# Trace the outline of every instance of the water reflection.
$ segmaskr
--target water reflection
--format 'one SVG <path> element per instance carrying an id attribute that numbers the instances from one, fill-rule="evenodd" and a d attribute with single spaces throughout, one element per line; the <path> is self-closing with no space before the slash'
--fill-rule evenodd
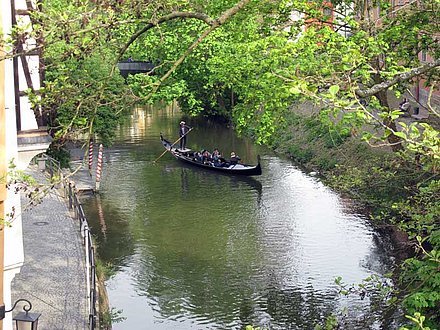
<path id="1" fill-rule="evenodd" d="M 119 269 L 125 265 L 127 258 L 134 254 L 135 246 L 129 227 L 129 223 L 123 214 L 119 213 L 105 198 L 105 195 L 101 196 L 97 195 L 96 197 L 90 198 L 86 201 L 87 209 L 86 214 L 89 219 L 93 219 L 90 223 L 91 230 L 98 243 L 99 257 L 107 264 L 112 266 L 116 269 Z"/>
<path id="2" fill-rule="evenodd" d="M 315 178 L 308 177 L 290 163 L 235 136 L 233 132 L 219 125 L 198 123 L 195 132 L 188 141 L 189 145 L 227 150 L 233 147 L 243 158 L 256 159 L 257 153 L 262 155 L 263 175 L 257 178 L 235 177 L 191 167 L 166 154 L 158 163 L 152 163 L 163 150 L 159 140 L 159 133 L 175 134 L 180 116 L 173 111 L 147 112 L 143 115 L 137 114 L 136 122 L 120 129 L 119 142 L 107 152 L 101 187 L 101 213 L 95 199 L 86 200 L 85 208 L 98 241 L 99 254 L 105 261 L 113 263 L 118 271 L 107 283 L 112 307 L 124 310 L 125 321 L 115 325 L 114 329 L 237 329 L 249 324 L 270 326 L 271 329 L 311 329 L 329 314 L 349 305 L 352 312 L 346 319 L 351 329 L 377 327 L 358 323 L 359 315 L 369 309 L 369 300 L 337 299 L 334 281 L 335 276 L 343 276 L 347 283 L 357 283 L 374 271 L 387 272 L 390 266 L 385 261 L 386 252 L 381 249 L 381 242 L 361 216 L 347 212 L 340 199 Z M 380 325 L 387 324 L 388 320 L 378 312 L 376 322 Z"/>
<path id="3" fill-rule="evenodd" d="M 263 188 L 261 183 L 257 178 L 245 176 L 233 176 L 221 173 L 222 172 L 216 173 L 192 166 L 183 162 L 177 162 L 177 161 L 166 165 L 164 168 L 167 173 L 180 172 L 181 180 L 181 191 L 183 196 L 189 193 L 190 180 L 196 181 L 199 185 L 209 181 L 214 187 L 227 187 L 228 189 L 241 190 L 245 193 L 250 189 L 255 191 L 257 199 L 257 204 L 261 203 L 262 192 Z M 192 177 L 196 179 L 189 179 Z"/>

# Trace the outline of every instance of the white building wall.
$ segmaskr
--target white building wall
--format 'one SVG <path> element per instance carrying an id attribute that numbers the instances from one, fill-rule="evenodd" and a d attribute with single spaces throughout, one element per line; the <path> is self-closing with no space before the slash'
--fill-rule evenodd
<path id="1" fill-rule="evenodd" d="M 10 226 L 5 226 L 4 253 L 4 270 L 3 297 L 6 309 L 11 309 L 11 284 L 14 277 L 20 270 L 24 260 L 22 226 L 20 195 L 13 192 L 13 188 L 7 191 L 7 197 L 4 204 L 6 214 L 10 213 L 14 210 L 14 218 L 6 218 L 6 221 L 10 221 Z M 5 89 L 4 93 L 5 97 L 6 143 L 6 157 L 8 162 L 13 161 L 17 164 L 18 158 L 18 154 L 14 90 L 13 75 L 13 67 L 12 58 L 5 60 Z M 3 26 L 1 29 L 5 35 L 10 31 L 12 23 L 11 18 L 10 0 L 0 0 L 0 8 L 2 15 Z M 22 122 L 24 130 L 36 126 L 35 118 L 32 113 L 32 118 L 22 113 Z M 12 317 L 12 312 L 6 314 L 3 324 L 3 330 L 13 330 Z M 25 101 L 24 109 L 30 110 L 30 106 Z M 25 79 L 23 75 L 21 79 Z"/>
<path id="2" fill-rule="evenodd" d="M 21 130 L 26 130 L 37 129 L 38 127 L 33 111 L 27 97 L 21 97 L 20 105 L 21 111 L 20 110 L 21 117 Z M 38 56 L 26 56 L 26 58 L 31 76 L 33 87 L 36 91 L 40 88 L 39 69 Z M 19 87 L 20 91 L 24 91 L 28 88 L 22 66 L 21 59 L 18 60 L 19 76 Z M 17 24 L 23 26 L 29 26 L 29 32 L 31 32 L 31 22 L 29 16 L 19 16 L 17 19 Z M 36 44 L 35 39 L 28 39 L 23 46 L 25 50 L 34 49 Z M 15 0 L 16 9 L 20 9 L 24 10 L 27 9 L 26 0 Z M 32 2 L 35 7 L 35 1 L 32 1 Z"/>
<path id="3" fill-rule="evenodd" d="M 20 100 L 21 126 L 21 130 L 28 130 L 37 129 L 38 127 L 33 110 L 31 109 L 31 105 L 27 97 L 21 97 Z M 34 90 L 38 90 L 40 88 L 39 79 L 39 65 L 37 56 L 26 56 L 26 58 L 31 75 Z M 18 60 L 19 76 L 19 87 L 20 91 L 24 91 L 28 88 L 27 86 L 22 64 L 20 59 Z"/>

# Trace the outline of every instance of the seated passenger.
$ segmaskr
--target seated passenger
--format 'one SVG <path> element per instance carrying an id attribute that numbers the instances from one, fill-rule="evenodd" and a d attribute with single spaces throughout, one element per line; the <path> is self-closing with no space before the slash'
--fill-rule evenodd
<path id="1" fill-rule="evenodd" d="M 216 167 L 222 167 L 224 162 L 224 159 L 222 158 L 220 153 L 218 149 L 216 147 L 213 151 L 212 156 L 213 165 Z"/>
<path id="2" fill-rule="evenodd" d="M 234 166 L 238 164 L 241 159 L 234 153 L 236 152 L 231 152 L 231 157 L 229 163 L 230 165 L 234 165 Z"/>
<path id="3" fill-rule="evenodd" d="M 202 154 L 198 152 L 194 152 L 193 159 L 194 161 L 201 162 L 202 160 L 201 155 Z"/>
<path id="4" fill-rule="evenodd" d="M 215 159 L 219 157 L 220 155 L 220 153 L 218 149 L 216 147 L 213 151 L 212 156 L 213 159 Z"/>
<path id="5" fill-rule="evenodd" d="M 202 152 L 202 162 L 205 164 L 210 164 L 211 160 L 211 155 L 205 148 Z"/>

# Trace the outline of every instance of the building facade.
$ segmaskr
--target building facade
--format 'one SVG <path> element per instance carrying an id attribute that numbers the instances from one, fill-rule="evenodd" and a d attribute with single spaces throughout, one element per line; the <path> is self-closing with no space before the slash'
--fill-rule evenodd
<path id="1" fill-rule="evenodd" d="M 4 140 L 0 139 L 1 147 L 0 159 L 5 166 L 1 172 L 12 170 L 8 164 L 15 164 L 15 170 L 25 170 L 33 157 L 45 151 L 49 145 L 51 140 L 48 135 L 46 129 L 37 123 L 35 112 L 24 92 L 28 87 L 38 91 L 40 84 L 39 55 L 25 55 L 28 50 L 35 46 L 35 41 L 27 40 L 25 44 L 18 45 L 15 49 L 19 49 L 22 54 L 12 57 L 7 44 L 0 51 L 0 59 L 2 66 L 3 75 L 0 74 L 0 95 L 3 100 L 0 104 L 0 110 L 2 114 L 0 118 L 0 123 Z M 14 186 L 5 189 L 4 182 L 1 183 L 4 193 L 2 197 L 2 212 L 1 216 L 7 224 L 2 227 L 3 243 L 0 239 L 0 251 L 3 256 L 3 262 L 0 266 L 3 277 L 3 287 L 0 293 L 6 310 L 10 309 L 13 303 L 11 299 L 11 283 L 16 274 L 19 273 L 24 261 L 20 195 L 14 192 Z M 28 6 L 33 5 L 23 0 L 18 1 L 10 0 L 0 0 L 0 10 L 1 16 L 0 25 L 2 33 L 1 39 L 5 40 L 15 24 L 24 24 L 30 21 L 28 14 Z M 6 313 L 2 323 L 5 330 L 12 330 L 12 313 Z"/>

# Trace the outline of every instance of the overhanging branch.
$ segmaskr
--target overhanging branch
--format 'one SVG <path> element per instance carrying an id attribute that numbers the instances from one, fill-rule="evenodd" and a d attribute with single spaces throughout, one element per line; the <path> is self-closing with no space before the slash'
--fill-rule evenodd
<path id="1" fill-rule="evenodd" d="M 419 76 L 439 66 L 440 66 L 440 58 L 433 61 L 434 62 L 427 63 L 419 67 L 413 69 L 407 72 L 402 73 L 395 76 L 391 79 L 381 83 L 375 85 L 370 88 L 366 89 L 360 89 L 356 90 L 356 95 L 363 98 L 375 95 L 379 92 L 385 90 L 398 83 L 408 81 L 415 77 Z"/>
<path id="2" fill-rule="evenodd" d="M 150 29 L 162 23 L 176 19 L 182 18 L 186 19 L 191 18 L 198 19 L 204 22 L 209 25 L 212 25 L 212 19 L 208 16 L 206 14 L 189 12 L 173 12 L 168 15 L 163 16 L 154 22 L 150 22 L 148 23 L 134 34 L 131 37 L 125 45 L 121 49 L 118 56 L 118 60 L 119 60 L 131 44 L 144 33 Z"/>
<path id="3" fill-rule="evenodd" d="M 193 50 L 213 31 L 219 27 L 223 24 L 229 19 L 241 10 L 251 0 L 241 0 L 234 6 L 227 10 L 220 16 L 210 24 L 210 27 L 203 32 L 184 53 L 172 66 L 165 75 L 160 78 L 159 82 L 154 85 L 152 91 L 148 94 L 146 98 L 148 99 L 158 90 L 160 86 L 176 69 Z"/>

